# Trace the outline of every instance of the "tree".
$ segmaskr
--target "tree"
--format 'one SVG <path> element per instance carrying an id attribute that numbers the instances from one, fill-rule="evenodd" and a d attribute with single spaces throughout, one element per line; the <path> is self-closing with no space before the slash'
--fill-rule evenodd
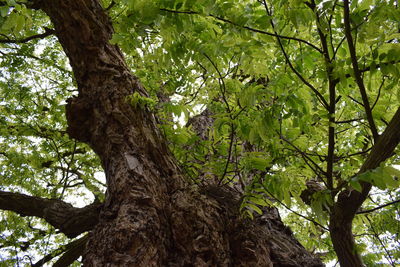
<path id="1" fill-rule="evenodd" d="M 302 242 L 331 261 L 334 250 L 342 266 L 362 266 L 362 256 L 365 263 L 381 261 L 383 256 L 394 266 L 399 259 L 398 246 L 391 250 L 386 243 L 397 227 L 398 171 L 392 165 L 398 161 L 396 147 L 400 140 L 400 114 L 397 96 L 399 74 L 398 17 L 397 1 L 308 1 L 149 1 L 41 0 L 17 2 L 1 0 L 1 49 L 2 129 L 2 190 L 0 194 L 0 208 L 12 212 L 4 212 L 3 247 L 10 247 L 8 263 L 20 260 L 11 256 L 30 248 L 45 256 L 33 265 L 39 266 L 62 254 L 55 265 L 62 266 L 70 264 L 83 254 L 83 263 L 88 266 L 101 266 L 108 263 L 123 266 L 193 265 L 198 266 L 322 266 L 321 261 L 302 246 L 282 222 L 275 206 L 286 207 L 292 212 L 286 219 Z M 67 202 L 69 194 L 76 196 L 79 188 L 87 188 L 94 196 L 94 203 L 77 209 Z M 380 245 L 374 256 L 355 244 L 353 230 L 359 239 Z M 106 186 L 94 177 L 101 164 L 106 176 Z M 53 251 L 46 255 L 42 238 L 52 238 Z M 183 114 L 191 119 L 183 126 L 176 121 Z M 327 241 L 317 247 L 311 235 Z M 305 220 L 302 225 L 296 224 L 293 215 Z M 63 115 L 65 99 L 67 130 Z M 66 56 L 60 55 L 60 44 Z"/>

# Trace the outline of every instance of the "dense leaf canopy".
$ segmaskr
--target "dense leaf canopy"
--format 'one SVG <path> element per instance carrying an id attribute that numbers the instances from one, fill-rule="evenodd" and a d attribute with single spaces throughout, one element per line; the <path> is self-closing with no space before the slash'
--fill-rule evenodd
<path id="1" fill-rule="evenodd" d="M 358 249 L 367 265 L 371 266 L 379 262 L 394 266 L 400 263 L 399 222 L 400 174 L 396 167 L 399 162 L 398 149 L 378 168 L 358 173 L 372 149 L 399 107 L 400 99 L 400 9 L 396 0 L 370 0 L 336 1 L 228 0 L 131 0 L 103 1 L 103 5 L 112 19 L 115 31 L 112 41 L 121 48 L 134 74 L 142 81 L 150 96 L 132 95 L 127 101 L 147 108 L 158 115 L 159 124 L 183 170 L 194 184 L 228 184 L 243 193 L 242 214 L 251 217 L 267 205 L 277 206 L 297 238 L 309 250 L 319 254 L 325 262 L 336 262 L 336 257 L 329 234 L 328 225 L 332 207 L 339 193 L 350 188 L 360 192 L 365 181 L 374 186 L 353 220 L 353 231 Z M 69 138 L 64 111 L 67 98 L 77 93 L 71 68 L 61 46 L 53 35 L 52 25 L 44 13 L 30 8 L 30 1 L 0 0 L 0 190 L 62 200 L 77 206 L 83 206 L 94 201 L 103 201 L 106 188 L 99 160 L 88 146 Z M 5 265 L 34 263 L 48 254 L 59 255 L 70 240 L 41 219 L 20 216 L 10 211 L 2 211 L 0 215 L 0 257 Z"/>

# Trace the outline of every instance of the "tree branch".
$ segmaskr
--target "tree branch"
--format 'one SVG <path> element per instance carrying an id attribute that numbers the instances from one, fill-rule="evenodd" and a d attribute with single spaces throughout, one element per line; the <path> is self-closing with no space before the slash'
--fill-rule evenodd
<path id="1" fill-rule="evenodd" d="M 278 43 L 281 50 L 290 68 L 301 81 L 307 86 L 316 94 L 317 98 L 328 111 L 329 109 L 329 105 L 321 93 L 310 83 L 294 68 L 286 51 L 282 44 L 280 36 L 276 33 L 275 26 L 272 20 L 271 19 L 270 23 L 273 29 L 274 29 L 275 35 L 277 38 Z M 270 16 L 272 15 L 265 1 L 263 1 L 263 2 L 267 15 Z M 320 53 L 324 53 L 321 51 L 320 49 Z"/>
<path id="2" fill-rule="evenodd" d="M 394 267 L 395 266 L 393 262 L 393 260 L 390 254 L 387 249 L 387 247 L 383 242 L 381 238 L 380 238 L 378 233 L 375 229 L 375 228 L 372 223 L 370 219 L 369 219 L 367 215 L 366 218 L 368 221 L 370 225 L 371 229 L 373 233 L 373 235 L 378 241 L 381 245 L 381 246 L 384 250 L 386 255 L 386 259 L 390 262 L 390 265 Z"/>
<path id="3" fill-rule="evenodd" d="M 235 132 L 234 125 L 232 122 L 230 125 L 231 126 L 230 141 L 229 147 L 227 160 L 225 166 L 223 174 L 220 179 L 218 185 L 220 185 L 222 184 L 225 177 L 227 173 L 229 165 L 231 160 L 232 154 L 232 149 L 235 136 Z M 229 181 L 224 184 L 231 182 Z"/>
<path id="4" fill-rule="evenodd" d="M 206 53 L 202 53 L 210 62 L 216 71 L 219 77 L 218 79 L 221 91 L 221 95 L 224 103 L 225 103 L 227 111 L 228 112 L 231 119 L 232 119 L 231 112 L 232 111 L 228 102 L 225 95 L 226 91 L 226 87 L 224 79 L 224 77 L 220 71 L 217 65 Z"/>
<path id="5" fill-rule="evenodd" d="M 356 251 L 354 238 L 352 232 L 352 221 L 355 215 L 367 197 L 372 187 L 371 183 L 362 182 L 362 190 L 359 192 L 351 188 L 343 191 L 338 195 L 337 201 L 332 208 L 329 227 L 333 245 L 342 266 L 346 267 L 361 266 L 362 262 L 361 258 Z M 397 111 L 383 133 L 373 147 L 369 155 L 357 174 L 359 174 L 377 168 L 380 164 L 393 155 L 393 153 L 400 141 L 400 107 Z"/>
<path id="6" fill-rule="evenodd" d="M 399 200 L 396 200 L 379 206 L 368 210 L 366 210 L 359 211 L 355 214 L 363 214 L 368 213 L 381 209 L 390 205 L 395 204 L 400 202 L 400 198 Z"/>
<path id="7" fill-rule="evenodd" d="M 298 152 L 299 152 L 301 156 L 302 156 L 304 161 L 316 175 L 320 177 L 320 175 L 326 175 L 326 172 L 314 161 L 304 152 L 303 151 L 281 135 L 280 138 L 282 140 L 286 142 L 291 146 Z M 311 164 L 307 161 L 310 161 L 315 167 L 315 168 L 311 166 Z M 324 182 L 322 179 L 321 180 Z"/>
<path id="8" fill-rule="evenodd" d="M 65 253 L 61 256 L 53 266 L 54 267 L 67 267 L 69 266 L 82 255 L 85 249 L 88 239 L 88 235 L 85 235 L 85 236 L 70 243 L 66 246 L 67 249 Z"/>
<path id="9" fill-rule="evenodd" d="M 83 232 L 91 230 L 98 222 L 98 214 L 102 205 L 99 203 L 94 203 L 83 208 L 75 208 L 70 204 L 57 199 L 49 199 L 30 196 L 24 194 L 0 191 L 0 209 L 5 210 L 13 211 L 23 216 L 36 216 L 45 219 L 50 224 L 59 230 L 67 236 L 71 238 L 75 237 Z"/>
<path id="10" fill-rule="evenodd" d="M 34 39 L 42 39 L 49 36 L 54 34 L 55 32 L 54 30 L 47 28 L 45 28 L 45 32 L 41 34 L 38 34 L 34 35 L 21 39 L 12 40 L 7 37 L 7 39 L 0 39 L 0 43 L 11 43 L 15 44 L 26 43 Z"/>
<path id="11" fill-rule="evenodd" d="M 217 20 L 233 25 L 233 26 L 241 28 L 254 32 L 271 36 L 283 39 L 292 40 L 299 42 L 304 43 L 316 50 L 320 53 L 322 53 L 322 50 L 316 46 L 309 42 L 305 40 L 299 38 L 281 35 L 274 33 L 264 31 L 247 26 L 240 25 L 232 21 L 222 17 L 211 14 L 209 14 L 205 16 L 207 16 L 211 17 Z M 181 11 L 168 9 L 164 8 L 159 9 L 162 11 L 173 13 L 182 14 L 189 14 L 204 15 L 200 13 L 195 11 Z"/>
<path id="12" fill-rule="evenodd" d="M 376 104 L 377 104 L 381 94 L 381 90 L 385 82 L 385 77 L 383 77 L 382 82 L 378 90 L 378 93 L 374 103 L 373 104 L 371 108 L 371 110 L 373 110 Z"/>
<path id="13" fill-rule="evenodd" d="M 301 214 L 302 213 L 297 212 L 289 207 L 272 194 L 268 189 L 262 182 L 261 184 L 262 186 L 267 193 L 275 200 L 280 204 L 286 208 L 286 209 L 300 217 L 301 217 L 311 222 L 315 225 L 319 226 L 320 227 L 326 231 L 328 231 L 328 229 L 324 226 L 316 221 L 308 217 Z"/>
<path id="14" fill-rule="evenodd" d="M 54 258 L 60 255 L 60 254 L 65 253 L 60 258 L 53 266 L 68 266 L 79 257 L 83 253 L 88 237 L 87 235 L 83 236 L 83 237 L 73 241 L 64 246 L 62 246 L 44 257 L 35 263 L 30 266 L 33 267 L 40 267 Z"/>
<path id="15" fill-rule="evenodd" d="M 333 178 L 333 173 L 335 145 L 335 130 L 334 123 L 335 125 L 336 99 L 336 86 L 337 82 L 333 78 L 333 70 L 332 61 L 330 57 L 327 39 L 327 35 L 317 26 L 318 35 L 319 35 L 321 43 L 323 50 L 323 54 L 325 66 L 325 70 L 328 78 L 329 104 L 328 112 L 329 112 L 328 140 L 327 171 L 326 169 L 327 184 L 327 188 L 333 191 L 334 187 Z M 321 25 L 320 18 L 320 14 L 319 14 L 314 0 L 312 0 L 311 3 L 307 3 L 311 10 L 315 13 L 317 25 Z M 330 21 L 328 24 L 330 28 Z M 332 36 L 330 38 L 332 41 Z"/>
<path id="16" fill-rule="evenodd" d="M 400 61 L 396 61 L 392 60 L 394 61 L 379 63 L 381 64 L 375 64 L 374 68 L 376 69 L 380 68 L 385 65 L 393 64 L 397 64 L 400 63 Z M 360 74 L 361 73 L 367 72 L 371 70 L 371 66 L 368 66 L 364 68 L 359 70 Z M 346 73 L 344 77 L 349 78 L 353 76 L 349 73 Z M 333 81 L 338 82 L 341 80 L 338 78 L 337 78 Z"/>
<path id="17" fill-rule="evenodd" d="M 354 74 L 356 82 L 360 90 L 366 114 L 367 119 L 374 138 L 375 142 L 377 141 L 379 136 L 372 114 L 372 112 L 364 84 L 358 64 L 357 59 L 355 44 L 354 44 L 351 32 L 350 19 L 349 2 L 348 0 L 344 0 L 343 5 L 344 3 L 344 26 L 345 34 L 347 41 L 351 57 Z"/>

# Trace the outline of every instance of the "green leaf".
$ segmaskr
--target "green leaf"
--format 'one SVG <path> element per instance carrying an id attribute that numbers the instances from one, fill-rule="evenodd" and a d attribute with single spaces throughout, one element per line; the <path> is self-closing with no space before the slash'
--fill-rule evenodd
<path id="1" fill-rule="evenodd" d="M 338 49 L 337 53 L 340 57 L 344 57 L 343 58 L 347 56 L 347 50 L 343 47 L 342 46 Z"/>
<path id="2" fill-rule="evenodd" d="M 264 199 L 262 195 L 256 195 L 254 196 L 246 197 L 246 200 L 257 205 L 262 206 L 268 206 L 268 204 Z"/>
<path id="3" fill-rule="evenodd" d="M 6 17 L 8 15 L 9 11 L 10 10 L 8 6 L 0 6 L 0 14 L 2 17 Z"/>
<path id="4" fill-rule="evenodd" d="M 267 158 L 252 157 L 249 159 L 250 163 L 251 167 L 252 167 L 259 170 L 264 171 L 270 164 L 270 160 L 266 159 Z"/>
<path id="5" fill-rule="evenodd" d="M 352 188 L 353 188 L 357 191 L 361 193 L 362 189 L 362 187 L 358 180 L 358 179 L 353 178 L 349 180 L 349 182 Z"/>
<path id="6" fill-rule="evenodd" d="M 253 204 L 249 203 L 247 203 L 248 208 L 249 208 L 254 211 L 261 215 L 263 214 L 263 212 L 260 208 Z"/>
<path id="7" fill-rule="evenodd" d="M 14 28 L 14 32 L 16 33 L 20 33 L 24 27 L 25 25 L 25 17 L 21 15 L 18 15 L 16 18 Z"/>

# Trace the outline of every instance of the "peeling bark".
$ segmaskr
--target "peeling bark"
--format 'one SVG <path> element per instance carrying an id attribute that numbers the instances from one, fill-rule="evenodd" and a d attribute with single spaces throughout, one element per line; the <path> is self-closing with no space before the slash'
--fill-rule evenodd
<path id="1" fill-rule="evenodd" d="M 85 250 L 84 266 L 284 266 L 322 266 L 321 262 L 308 253 L 292 236 L 283 225 L 278 216 L 273 215 L 273 210 L 268 210 L 265 216 L 253 221 L 245 220 L 239 216 L 238 209 L 208 195 L 200 193 L 198 189 L 189 184 L 177 165 L 156 125 L 154 115 L 144 108 L 130 106 L 125 99 L 135 91 L 146 97 L 147 93 L 137 79 L 131 75 L 118 48 L 109 43 L 112 33 L 111 23 L 96 0 L 36 0 L 35 5 L 47 13 L 54 25 L 56 34 L 70 60 L 78 86 L 79 96 L 68 100 L 67 110 L 68 130 L 70 136 L 80 141 L 88 143 L 99 156 L 106 174 L 107 184 L 106 200 L 100 214 L 100 221 L 91 233 Z M 239 198 L 227 190 L 230 200 Z"/>
<path id="2" fill-rule="evenodd" d="M 71 238 L 75 237 L 84 232 L 91 230 L 98 222 L 98 215 L 100 211 L 101 205 L 100 203 L 94 203 L 83 208 L 75 208 L 70 204 L 57 199 L 48 199 L 30 196 L 23 194 L 0 191 L 0 209 L 13 211 L 23 216 L 36 216 L 45 219 L 50 224 L 59 230 L 67 236 Z"/>

